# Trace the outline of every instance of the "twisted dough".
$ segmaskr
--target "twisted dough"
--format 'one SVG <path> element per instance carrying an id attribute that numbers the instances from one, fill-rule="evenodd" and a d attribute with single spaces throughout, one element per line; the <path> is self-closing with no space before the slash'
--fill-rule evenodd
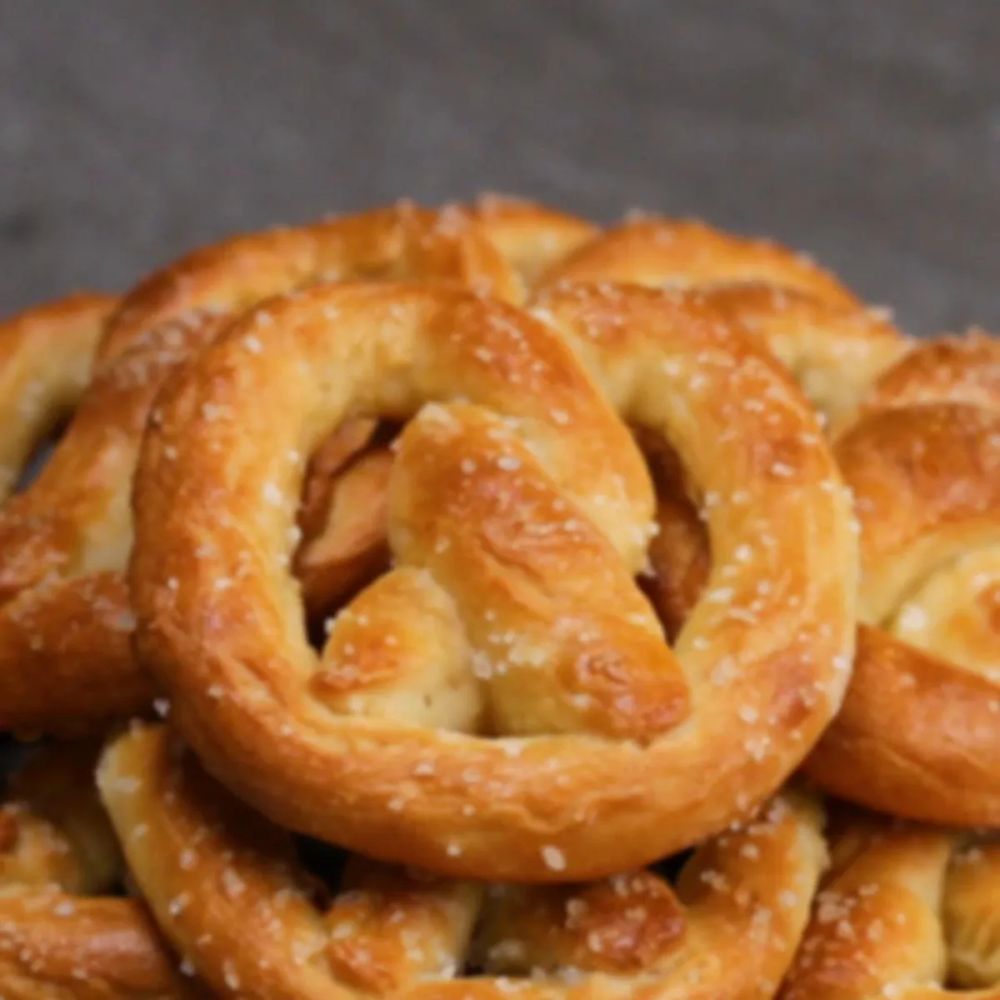
<path id="1" fill-rule="evenodd" d="M 343 887 L 327 899 L 298 867 L 289 838 L 232 798 L 171 745 L 163 727 L 134 728 L 105 750 L 98 781 L 133 871 L 167 935 L 221 996 L 257 1000 L 340 1000 L 374 996 L 399 1000 L 482 1000 L 513 995 L 529 1000 L 680 1000 L 770 997 L 789 963 L 801 933 L 825 857 L 816 805 L 788 793 L 774 800 L 759 819 L 700 848 L 681 873 L 677 891 L 650 870 L 621 874 L 603 883 L 545 888 L 491 886 L 450 880 L 354 858 L 347 862 Z M 486 975 L 462 977 L 469 963 Z"/>
<path id="2" fill-rule="evenodd" d="M 1000 551 L 997 547 L 998 405 L 1000 398 L 1000 346 L 985 334 L 915 346 L 877 315 L 850 305 L 850 297 L 827 276 L 772 245 L 733 239 L 698 226 L 644 220 L 609 231 L 552 268 L 542 285 L 582 279 L 623 280 L 654 284 L 697 284 L 710 303 L 763 339 L 840 433 L 836 454 L 857 497 L 865 568 L 860 607 L 865 625 L 860 630 L 854 679 L 842 710 L 807 766 L 829 791 L 886 811 L 946 823 L 1000 825 Z M 677 630 L 703 587 L 710 562 L 708 540 L 670 456 L 656 452 L 660 534 L 650 550 L 655 573 L 650 586 L 670 632 Z M 748 278 L 775 282 L 782 287 L 723 283 Z"/>
<path id="3" fill-rule="evenodd" d="M 169 373 L 215 335 L 228 313 L 244 309 L 270 295 L 320 281 L 356 277 L 417 277 L 452 281 L 514 299 L 521 295 L 519 278 L 466 213 L 458 209 L 434 213 L 404 203 L 391 208 L 293 230 L 279 230 L 242 237 L 193 253 L 153 276 L 129 294 L 111 319 L 101 344 L 95 377 L 68 429 L 37 482 L 0 511 L 0 729 L 59 731 L 100 730 L 110 719 L 144 707 L 150 696 L 148 683 L 133 661 L 130 645 L 132 617 L 121 571 L 131 546 L 130 485 L 140 441 L 155 394 Z M 561 232 L 570 225 L 560 215 L 537 210 L 537 230 Z M 490 216 L 499 232 L 506 217 L 498 205 Z M 509 210 L 524 231 L 527 209 Z"/>
<path id="4" fill-rule="evenodd" d="M 864 308 L 852 293 L 810 259 L 769 241 L 743 238 L 714 229 L 699 222 L 641 218 L 612 227 L 554 264 L 535 287 L 541 292 L 565 282 L 613 281 L 656 287 L 697 289 L 720 311 L 760 339 L 796 377 L 806 394 L 833 425 L 842 425 L 872 381 L 908 347 L 907 342 L 879 311 Z"/>
<path id="5" fill-rule="evenodd" d="M 1000 827 L 1000 342 L 982 334 L 922 344 L 889 370 L 876 385 L 859 418 L 836 443 L 836 456 L 854 493 L 862 530 L 861 629 L 855 676 L 842 712 L 809 761 L 810 772 L 831 792 L 895 814 L 948 823 Z"/>
<path id="6" fill-rule="evenodd" d="M 118 879 L 121 867 L 114 836 L 98 801 L 93 783 L 94 749 L 68 746 L 37 755 L 14 780 L 9 800 L 0 807 L 0 992 L 5 1000 L 180 1000 L 197 994 L 174 970 L 171 958 L 143 906 L 136 901 L 105 895 Z"/>
<path id="7" fill-rule="evenodd" d="M 780 995 L 783 1000 L 866 1000 L 885 997 L 900 1000 L 944 1000 L 951 997 L 972 1000 L 997 1000 L 1000 996 L 1000 844 L 872 817 L 856 816 L 844 825 L 833 844 L 833 867 L 816 899 L 810 924 Z"/>
<path id="8" fill-rule="evenodd" d="M 575 289 L 545 300 L 563 336 L 520 312 L 461 293 L 413 286 L 346 286 L 278 300 L 236 322 L 160 399 L 161 420 L 147 437 L 136 485 L 137 539 L 131 574 L 142 654 L 173 697 L 177 723 L 212 771 L 277 822 L 378 856 L 455 874 L 538 880 L 588 877 L 647 862 L 714 832 L 768 796 L 794 768 L 840 704 L 851 655 L 855 553 L 847 502 L 812 414 L 787 377 L 694 298 L 633 289 Z M 395 566 L 337 616 L 319 662 L 303 634 L 300 597 L 286 569 L 305 457 L 332 426 L 357 413 L 406 418 L 427 402 L 457 400 L 420 411 L 401 437 L 388 500 Z M 644 469 L 629 437 L 570 355 L 569 340 L 589 360 L 621 414 L 671 439 L 712 507 L 709 523 L 718 568 L 673 657 L 631 576 L 643 563 L 652 501 Z"/>
<path id="9" fill-rule="evenodd" d="M 533 294 L 542 299 L 547 289 L 571 282 L 613 281 L 652 286 L 695 288 L 718 316 L 750 333 L 788 368 L 831 429 L 840 429 L 854 414 L 863 396 L 878 376 L 911 346 L 880 311 L 862 307 L 851 293 L 809 260 L 771 242 L 738 238 L 697 223 L 642 218 L 600 232 L 570 220 L 551 220 L 536 205 L 517 209 L 500 200 L 500 210 L 520 223 L 517 231 L 529 244 L 561 249 L 548 268 L 525 268 L 522 272 L 534 277 Z M 386 560 L 384 492 L 392 459 L 387 447 L 360 444 L 340 468 L 327 466 L 325 524 L 313 528 L 297 557 L 296 567 L 318 609 L 329 607 L 370 580 Z M 671 636 L 676 633 L 705 580 L 710 562 L 703 526 L 685 491 L 682 470 L 666 473 L 677 464 L 670 451 L 639 430 L 647 456 L 656 468 L 659 535 L 652 541 L 650 589 Z M 508 227 L 494 222 L 486 234 L 516 260 L 526 255 L 512 250 Z"/>

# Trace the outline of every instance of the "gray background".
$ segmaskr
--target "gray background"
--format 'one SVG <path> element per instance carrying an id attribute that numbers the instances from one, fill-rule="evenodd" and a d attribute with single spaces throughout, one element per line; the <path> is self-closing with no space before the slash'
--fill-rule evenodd
<path id="1" fill-rule="evenodd" d="M 995 290 L 1000 230 L 1000 0 L 771 0 L 762 3 L 617 0 L 351 0 L 342 3 L 287 0 L 0 0 L 0 311 L 85 285 L 119 288 L 190 246 L 236 230 L 369 205 L 404 194 L 431 201 L 465 196 L 484 188 L 523 193 L 608 220 L 633 206 L 707 218 L 728 228 L 770 234 L 813 251 L 871 300 L 896 306 L 902 322 L 919 332 L 976 321 L 1000 326 Z"/>

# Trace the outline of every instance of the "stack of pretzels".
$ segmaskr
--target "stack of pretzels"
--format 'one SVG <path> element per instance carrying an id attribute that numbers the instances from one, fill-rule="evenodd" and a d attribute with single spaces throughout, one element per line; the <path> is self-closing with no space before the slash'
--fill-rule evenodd
<path id="1" fill-rule="evenodd" d="M 21 759 L 0 812 L 0 999 L 243 998 L 250 1000 L 688 1000 L 1000 997 L 1000 341 L 980 331 L 916 342 L 804 255 L 690 222 L 635 216 L 609 230 L 532 203 L 489 197 L 432 211 L 409 203 L 201 248 L 150 276 L 122 298 L 80 294 L 6 319 L 0 330 L 0 726 Z"/>

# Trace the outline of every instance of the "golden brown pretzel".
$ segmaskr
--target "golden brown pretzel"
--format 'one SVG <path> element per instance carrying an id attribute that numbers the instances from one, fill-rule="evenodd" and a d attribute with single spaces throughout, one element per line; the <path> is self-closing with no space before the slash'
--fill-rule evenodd
<path id="1" fill-rule="evenodd" d="M 999 1000 L 1000 984 L 1000 845 L 927 827 L 919 827 L 872 816 L 855 816 L 842 827 L 832 846 L 833 865 L 815 902 L 810 924 L 780 995 L 781 1000 L 930 1000 Z"/>
<path id="2" fill-rule="evenodd" d="M 938 822 L 1000 827 L 1000 341 L 978 334 L 922 344 L 886 373 L 876 385 L 859 418 L 836 443 L 836 455 L 853 490 L 862 527 L 861 629 L 855 676 L 843 710 L 809 762 L 810 772 L 834 793 L 885 811 Z"/>
<path id="3" fill-rule="evenodd" d="M 133 662 L 130 645 L 132 618 L 121 572 L 132 540 L 128 497 L 138 446 L 156 392 L 168 373 L 213 336 L 225 317 L 272 294 L 322 280 L 405 275 L 445 279 L 509 297 L 520 295 L 518 280 L 495 248 L 460 211 L 436 214 L 405 204 L 298 229 L 278 230 L 235 239 L 195 252 L 150 278 L 131 293 L 111 319 L 101 346 L 94 381 L 39 480 L 0 511 L 0 729 L 60 731 L 99 730 L 107 720 L 141 708 L 150 698 L 148 682 Z"/>
<path id="4" fill-rule="evenodd" d="M 196 995 L 173 969 L 174 962 L 143 906 L 134 900 L 106 895 L 120 877 L 120 860 L 113 833 L 97 798 L 93 780 L 95 749 L 70 745 L 38 754 L 13 780 L 10 797 L 0 808 L 0 995 L 6 1000 L 178 1000 Z"/>
<path id="5" fill-rule="evenodd" d="M 316 290 L 246 315 L 160 398 L 161 420 L 146 439 L 136 487 L 137 539 L 131 575 L 142 653 L 173 697 L 177 723 L 212 770 L 275 821 L 380 857 L 456 874 L 553 881 L 604 874 L 658 857 L 717 830 L 772 793 L 807 750 L 840 703 L 852 651 L 855 554 L 847 502 L 812 413 L 786 375 L 693 297 L 633 289 L 578 289 L 549 296 L 544 305 L 563 336 L 521 312 L 462 293 L 411 286 L 358 286 Z M 449 404 L 423 408 L 401 436 L 389 497 L 395 569 L 357 597 L 334 622 L 321 660 L 305 642 L 296 587 L 284 569 L 304 459 L 330 427 L 357 413 L 405 418 L 435 399 Z M 673 658 L 630 576 L 643 562 L 651 500 L 645 472 L 626 432 L 573 361 L 569 340 L 586 356 L 623 415 L 675 441 L 706 500 L 718 570 Z"/>
<path id="6" fill-rule="evenodd" d="M 513 995 L 528 1000 L 717 1000 L 772 996 L 798 942 L 825 857 L 818 808 L 796 795 L 782 795 L 767 807 L 762 817 L 701 847 L 684 867 L 676 890 L 650 870 L 626 873 L 599 884 L 531 888 L 458 882 L 354 858 L 348 862 L 343 887 L 324 899 L 298 867 L 289 838 L 232 798 L 171 744 L 163 727 L 133 728 L 105 750 L 98 780 L 134 873 L 168 937 L 221 996 L 254 1000 L 345 1000 L 366 997 L 406 1000 L 482 1000 Z M 470 965 L 486 974 L 466 976 Z"/>
<path id="7" fill-rule="evenodd" d="M 618 281 L 657 287 L 696 288 L 732 320 L 760 338 L 796 377 L 806 394 L 833 425 L 841 425 L 872 381 L 907 349 L 909 343 L 878 310 L 865 309 L 851 292 L 807 257 L 768 241 L 738 237 L 696 222 L 641 218 L 609 229 L 552 266 L 540 280 L 541 290 L 568 281 Z"/>
<path id="8" fill-rule="evenodd" d="M 608 232 L 554 267 L 546 282 L 595 277 L 651 283 L 694 283 L 761 277 L 785 287 L 718 284 L 703 292 L 711 303 L 762 338 L 838 428 L 849 427 L 837 448 L 849 482 L 860 493 L 866 575 L 861 596 L 864 621 L 889 625 L 897 636 L 862 627 L 855 678 L 842 711 L 809 766 L 830 791 L 881 809 L 940 822 L 1000 825 L 1000 552 L 996 549 L 997 411 L 1000 398 L 1000 352 L 996 340 L 981 334 L 915 347 L 878 316 L 849 306 L 829 279 L 774 246 L 731 240 L 701 228 L 643 220 Z M 653 593 L 669 628 L 677 628 L 704 581 L 709 563 L 707 541 L 677 481 L 660 485 L 660 536 L 652 546 Z M 938 577 L 917 595 L 906 592 L 931 574 Z M 863 400 L 859 423 L 849 426 Z"/>

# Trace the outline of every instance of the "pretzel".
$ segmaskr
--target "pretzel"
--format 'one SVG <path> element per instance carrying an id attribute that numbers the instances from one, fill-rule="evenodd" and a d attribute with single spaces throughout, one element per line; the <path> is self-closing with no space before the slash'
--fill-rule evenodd
<path id="1" fill-rule="evenodd" d="M 952 997 L 973 1000 L 996 1000 L 1000 995 L 1000 952 L 996 946 L 1000 929 L 1000 844 L 931 828 L 856 815 L 833 840 L 833 866 L 816 900 L 809 926 L 781 993 L 781 1000 L 866 1000 L 885 997 L 900 1000 L 945 1000 Z"/>
<path id="2" fill-rule="evenodd" d="M 650 861 L 716 831 L 766 798 L 794 768 L 840 703 L 851 655 L 855 554 L 846 500 L 810 409 L 780 370 L 692 298 L 633 289 L 580 289 L 545 301 L 562 335 L 522 313 L 462 293 L 409 286 L 320 288 L 245 315 L 160 398 L 160 419 L 146 439 L 136 485 L 137 538 L 131 576 L 141 653 L 173 699 L 172 717 L 210 770 L 281 825 L 356 849 L 450 874 L 540 880 L 592 877 Z M 388 498 L 395 568 L 352 601 L 332 623 L 319 660 L 302 633 L 299 595 L 286 569 L 304 458 L 332 426 L 359 413 L 405 418 L 430 401 L 401 435 Z M 621 414 L 667 435 L 681 447 L 695 482 L 715 504 L 709 520 L 720 569 L 674 659 L 631 575 L 643 565 L 651 504 L 648 479 L 627 433 L 574 362 L 566 341 L 588 354 Z M 763 411 L 743 413 L 748 398 L 765 400 Z"/>
<path id="3" fill-rule="evenodd" d="M 834 426 L 842 425 L 876 377 L 903 354 L 910 344 L 890 323 L 882 311 L 863 307 L 850 291 L 808 258 L 769 241 L 737 237 L 697 222 L 638 217 L 608 230 L 549 268 L 539 283 L 540 290 L 573 281 L 609 281 L 635 283 L 655 287 L 682 287 L 700 290 L 716 308 L 760 339 L 794 374 L 807 395 Z"/>
<path id="4" fill-rule="evenodd" d="M 135 726 L 105 749 L 98 781 L 134 874 L 168 937 L 220 996 L 256 1000 L 346 1000 L 353 997 L 476 1000 L 513 995 L 529 1000 L 627 997 L 645 1000 L 770 997 L 788 965 L 803 929 L 825 856 L 817 805 L 801 797 L 783 793 L 752 822 L 699 848 L 680 874 L 677 889 L 652 870 L 628 872 L 599 883 L 553 887 L 487 886 L 398 869 L 357 857 L 347 860 L 342 886 L 319 892 L 297 862 L 290 838 L 226 793 L 171 742 L 163 726 Z M 484 974 L 466 976 L 470 967 Z"/>
<path id="5" fill-rule="evenodd" d="M 918 819 L 965 825 L 1000 827 L 1000 342 L 981 333 L 922 344 L 886 373 L 876 385 L 858 420 L 837 442 L 836 455 L 853 490 L 862 527 L 861 632 L 854 680 L 840 715 L 809 762 L 810 773 L 831 792 L 869 806 Z"/>
<path id="6" fill-rule="evenodd" d="M 197 995 L 191 983 L 183 982 L 144 907 L 135 900 L 106 895 L 120 876 L 120 861 L 113 832 L 97 799 L 93 782 L 94 750 L 70 745 L 36 755 L 13 780 L 10 798 L 0 807 L 0 994 L 7 1000 L 179 1000 Z"/>
<path id="7" fill-rule="evenodd" d="M 172 371 L 214 336 L 227 316 L 273 294 L 316 282 L 354 276 L 408 275 L 450 280 L 517 299 L 521 292 L 517 276 L 462 212 L 434 213 L 403 203 L 393 208 L 304 227 L 240 237 L 194 253 L 148 279 L 129 295 L 112 318 L 99 349 L 94 381 L 40 478 L 0 513 L 0 729 L 66 732 L 99 731 L 112 719 L 142 709 L 152 696 L 148 682 L 133 660 L 130 642 L 133 621 L 122 573 L 132 538 L 128 500 L 137 450 L 157 389 Z"/>

